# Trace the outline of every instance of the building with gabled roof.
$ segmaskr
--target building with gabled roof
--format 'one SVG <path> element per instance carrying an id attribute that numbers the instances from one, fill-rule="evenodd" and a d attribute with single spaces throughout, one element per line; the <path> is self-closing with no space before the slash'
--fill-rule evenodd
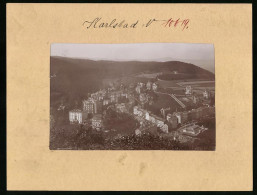
<path id="1" fill-rule="evenodd" d="M 71 124 L 72 124 L 76 123 L 81 124 L 83 120 L 82 115 L 82 111 L 78 109 L 74 109 L 70 111 L 69 112 L 69 120 Z"/>

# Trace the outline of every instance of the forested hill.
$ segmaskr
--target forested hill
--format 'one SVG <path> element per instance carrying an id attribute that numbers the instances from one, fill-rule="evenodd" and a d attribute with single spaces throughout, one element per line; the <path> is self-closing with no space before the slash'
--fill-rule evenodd
<path id="1" fill-rule="evenodd" d="M 152 73 L 159 72 L 164 72 L 164 80 L 167 73 L 173 71 L 178 71 L 178 72 L 191 77 L 194 78 L 214 79 L 215 75 L 208 71 L 192 64 L 177 61 L 157 62 L 125 61 L 108 61 L 102 60 L 98 61 L 83 59 L 77 59 L 61 57 L 51 57 L 50 61 L 51 91 L 51 103 L 56 102 L 54 101 L 61 98 L 76 99 L 81 99 L 86 96 L 90 92 L 92 92 L 101 87 L 102 83 L 102 79 L 107 78 L 112 78 L 131 75 L 144 72 L 148 72 Z"/>

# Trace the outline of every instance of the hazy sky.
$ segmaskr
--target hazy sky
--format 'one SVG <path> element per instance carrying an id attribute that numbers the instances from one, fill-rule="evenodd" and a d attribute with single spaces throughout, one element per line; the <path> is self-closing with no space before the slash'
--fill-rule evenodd
<path id="1" fill-rule="evenodd" d="M 81 58 L 97 60 L 133 61 L 164 61 L 177 60 L 185 62 L 192 63 L 208 70 L 214 73 L 214 48 L 213 44 L 197 44 L 175 43 L 151 43 L 129 44 L 73 44 L 55 43 L 51 45 L 51 56 L 59 56 L 75 58 Z"/>

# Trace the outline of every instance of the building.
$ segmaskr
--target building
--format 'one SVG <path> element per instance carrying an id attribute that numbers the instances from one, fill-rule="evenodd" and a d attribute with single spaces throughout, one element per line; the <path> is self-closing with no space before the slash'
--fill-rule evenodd
<path id="1" fill-rule="evenodd" d="M 158 87 L 157 83 L 153 83 L 152 85 L 152 89 L 153 91 L 157 91 Z"/>
<path id="2" fill-rule="evenodd" d="M 152 82 L 150 81 L 148 81 L 146 85 L 147 90 L 151 90 L 152 88 Z"/>
<path id="3" fill-rule="evenodd" d="M 191 95 L 192 94 L 192 90 L 191 86 L 186 86 L 186 89 L 185 94 L 187 95 Z"/>
<path id="4" fill-rule="evenodd" d="M 199 102 L 199 97 L 194 95 L 193 98 L 193 103 L 196 104 Z"/>
<path id="5" fill-rule="evenodd" d="M 201 116 L 202 115 L 201 112 L 203 112 L 199 109 L 191 109 L 193 110 L 189 111 L 190 115 L 190 119 L 193 120 L 198 120 Z"/>
<path id="6" fill-rule="evenodd" d="M 152 116 L 155 118 L 155 124 L 159 127 L 163 126 L 165 121 L 166 120 L 162 118 L 155 115 Z"/>
<path id="7" fill-rule="evenodd" d="M 139 98 L 140 102 L 144 102 L 147 101 L 147 97 L 145 93 L 141 93 L 139 96 Z"/>
<path id="8" fill-rule="evenodd" d="M 182 112 L 181 115 L 181 122 L 182 124 L 187 122 L 188 120 L 188 113 L 186 112 Z"/>
<path id="9" fill-rule="evenodd" d="M 118 112 L 122 112 L 122 113 L 127 111 L 125 103 L 120 103 L 122 104 L 115 104 L 116 109 Z"/>
<path id="10" fill-rule="evenodd" d="M 175 115 L 174 116 L 178 117 L 177 118 L 178 124 L 181 124 L 181 113 L 177 112 L 173 114 Z"/>
<path id="11" fill-rule="evenodd" d="M 138 115 L 138 106 L 134 106 L 133 110 L 133 114 L 136 115 Z"/>
<path id="12" fill-rule="evenodd" d="M 203 93 L 203 98 L 205 99 L 209 99 L 209 93 L 206 89 Z"/>
<path id="13" fill-rule="evenodd" d="M 123 97 L 125 97 L 127 100 L 128 96 L 128 93 L 124 92 L 122 92 L 120 96 Z"/>
<path id="14" fill-rule="evenodd" d="M 121 89 L 119 90 L 124 90 L 125 88 L 124 84 L 122 83 L 121 83 L 119 88 Z"/>
<path id="15" fill-rule="evenodd" d="M 162 118 L 166 118 L 166 114 L 168 110 L 169 112 L 170 108 L 171 107 L 167 108 L 164 109 L 163 107 L 160 111 L 162 113 L 160 114 L 164 117 Z"/>
<path id="16" fill-rule="evenodd" d="M 150 121 L 150 114 L 147 110 L 145 113 L 145 119 L 149 121 Z"/>
<path id="17" fill-rule="evenodd" d="M 111 102 L 112 101 L 108 98 L 107 98 L 103 100 L 103 105 L 109 105 Z"/>
<path id="18" fill-rule="evenodd" d="M 145 86 L 145 84 L 141 82 L 138 83 L 138 84 L 141 88 Z"/>
<path id="19" fill-rule="evenodd" d="M 115 94 L 111 94 L 110 97 L 111 102 L 118 102 L 117 98 Z"/>
<path id="20" fill-rule="evenodd" d="M 103 127 L 103 123 L 102 116 L 101 114 L 96 114 L 96 116 L 95 114 L 91 120 L 92 120 L 92 128 L 98 130 L 99 130 Z"/>
<path id="21" fill-rule="evenodd" d="M 145 115 L 145 110 L 144 110 L 140 108 L 138 108 L 138 116 L 140 117 L 144 117 Z"/>
<path id="22" fill-rule="evenodd" d="M 170 132 L 168 130 L 168 126 L 169 125 L 165 124 L 164 125 L 160 127 L 161 131 L 165 133 L 166 133 Z"/>
<path id="23" fill-rule="evenodd" d="M 187 126 L 181 127 L 183 128 L 179 130 L 184 134 L 192 136 L 196 136 L 202 132 L 208 129 L 206 127 L 205 129 L 202 125 L 201 128 L 199 125 L 191 124 L 189 125 L 185 125 Z"/>
<path id="24" fill-rule="evenodd" d="M 140 136 L 142 133 L 140 129 L 136 129 L 135 131 L 135 135 L 138 136 Z"/>
<path id="25" fill-rule="evenodd" d="M 87 99 L 89 100 L 83 100 L 83 111 L 85 111 L 85 112 L 94 114 L 97 113 L 97 105 L 96 101 L 92 98 Z"/>
<path id="26" fill-rule="evenodd" d="M 141 86 L 139 85 L 137 85 L 135 89 L 138 94 L 140 94 L 141 90 Z"/>
<path id="27" fill-rule="evenodd" d="M 96 101 L 96 110 L 97 112 L 96 113 L 102 114 L 103 108 L 103 100 L 98 100 L 100 101 Z"/>
<path id="28" fill-rule="evenodd" d="M 184 111 L 186 112 L 178 112 L 174 113 L 174 116 L 178 117 L 177 118 L 178 123 L 181 124 L 186 123 L 188 120 L 188 112 Z"/>
<path id="29" fill-rule="evenodd" d="M 173 129 L 177 128 L 178 122 L 178 121 L 177 117 L 171 114 L 168 114 L 167 117 L 167 121 L 171 124 L 171 128 Z"/>
<path id="30" fill-rule="evenodd" d="M 69 120 L 71 124 L 77 123 L 81 124 L 83 120 L 82 113 L 82 111 L 78 109 L 74 109 L 74 110 L 69 111 Z"/>
<path id="31" fill-rule="evenodd" d="M 117 91 L 113 91 L 108 94 L 108 100 L 109 98 L 112 103 L 117 103 L 121 97 L 123 97 L 127 98 L 128 96 L 128 94 L 123 92 L 124 91 L 121 90 Z"/>
<path id="32" fill-rule="evenodd" d="M 91 94 L 91 98 L 93 98 L 95 100 L 103 100 L 107 92 L 104 88 L 103 90 L 100 90 L 95 93 L 93 93 Z"/>
<path id="33" fill-rule="evenodd" d="M 149 121 L 153 123 L 154 125 L 156 122 L 155 117 L 153 115 L 149 115 Z"/>
<path id="34" fill-rule="evenodd" d="M 173 115 L 169 113 L 169 115 L 168 113 L 166 118 L 168 122 L 169 121 Z"/>

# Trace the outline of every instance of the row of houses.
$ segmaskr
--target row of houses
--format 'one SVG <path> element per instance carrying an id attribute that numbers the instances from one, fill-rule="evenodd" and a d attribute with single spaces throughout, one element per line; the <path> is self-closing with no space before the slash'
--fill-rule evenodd
<path id="1" fill-rule="evenodd" d="M 135 89 L 138 94 L 142 93 L 144 90 L 144 89 L 149 90 L 157 91 L 158 88 L 158 84 L 154 82 L 153 84 L 151 81 L 148 81 L 146 84 L 142 82 L 137 83 L 137 85 Z"/>
<path id="2" fill-rule="evenodd" d="M 206 90 L 206 88 L 202 93 L 204 99 L 209 99 L 209 98 L 211 94 L 211 92 Z M 186 86 L 185 93 L 185 95 L 191 95 L 193 92 L 193 90 L 191 86 Z"/>
<path id="3" fill-rule="evenodd" d="M 138 116 L 144 119 L 145 120 L 149 121 L 154 124 L 158 127 L 160 127 L 160 128 L 163 132 L 168 133 L 168 126 L 169 125 L 165 124 L 165 119 L 162 118 L 153 114 L 148 111 L 138 107 L 139 106 L 134 106 L 133 110 L 133 114 L 136 116 Z"/>
<path id="4" fill-rule="evenodd" d="M 167 120 L 170 124 L 172 129 L 177 128 L 179 124 L 184 124 L 190 121 L 196 121 L 202 118 L 202 117 L 211 116 L 215 114 L 215 107 L 205 106 L 207 107 L 200 107 L 196 109 L 188 110 L 190 111 L 178 112 L 174 112 L 172 115 L 171 113 L 167 114 L 166 118 Z"/>
<path id="5" fill-rule="evenodd" d="M 119 98 L 125 97 L 123 98 L 128 98 L 128 93 L 123 90 L 108 90 L 102 89 L 104 90 L 99 90 L 98 92 L 92 93 L 90 98 L 96 101 L 102 101 L 103 103 L 103 105 L 107 105 L 114 102 L 118 102 Z"/>
<path id="6" fill-rule="evenodd" d="M 69 113 L 69 120 L 71 124 L 81 124 L 88 119 L 88 114 L 92 114 L 93 116 L 91 120 L 91 122 L 92 128 L 96 129 L 100 129 L 102 128 L 103 120 L 102 121 L 103 106 L 115 104 L 117 109 L 121 112 L 125 112 L 126 108 L 125 104 L 117 104 L 119 98 L 129 98 L 128 93 L 123 90 L 116 90 L 114 88 L 110 88 L 106 89 L 100 90 L 96 92 L 91 94 L 89 98 L 82 101 L 82 110 L 78 109 L 71 110 Z"/>
<path id="7" fill-rule="evenodd" d="M 187 121 L 192 121 L 201 119 L 202 117 L 211 116 L 215 114 L 215 107 L 213 106 L 214 107 L 209 106 L 201 107 L 187 111 L 181 112 L 174 112 L 172 115 L 171 113 L 167 114 L 164 118 L 162 118 L 153 114 L 148 111 L 138 107 L 139 106 L 135 106 L 133 110 L 133 114 L 142 118 L 155 124 L 159 127 L 162 127 L 165 123 L 166 119 L 169 124 L 170 124 L 170 128 L 175 129 L 179 124 L 183 124 L 189 122 Z"/>
<path id="8" fill-rule="evenodd" d="M 179 112 L 175 112 L 172 114 L 168 114 L 167 117 L 167 121 L 172 115 L 177 117 L 178 124 L 183 124 L 189 121 L 196 120 L 198 120 L 204 117 L 209 116 L 214 116 L 215 114 L 215 107 L 213 106 L 203 106 L 205 107 L 200 107 L 196 109 L 188 110 L 190 111 Z"/>
<path id="9" fill-rule="evenodd" d="M 87 120 L 87 113 L 79 109 L 74 109 L 69 112 L 69 120 L 71 124 L 81 124 L 85 121 Z M 93 129 L 97 129 L 98 130 L 102 128 L 103 127 L 103 123 L 102 114 L 96 114 L 88 121 L 90 122 Z"/>

